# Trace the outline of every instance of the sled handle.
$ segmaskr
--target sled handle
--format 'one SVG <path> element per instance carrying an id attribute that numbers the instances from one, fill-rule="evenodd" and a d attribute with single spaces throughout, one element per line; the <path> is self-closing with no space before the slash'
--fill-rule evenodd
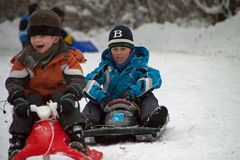
<path id="1" fill-rule="evenodd" d="M 57 117 L 58 117 L 57 110 L 56 111 L 57 107 L 57 103 L 55 102 L 51 102 L 51 101 L 46 104 L 48 105 L 38 106 L 34 105 L 30 105 L 31 112 L 33 112 L 37 113 L 38 117 L 42 120 L 46 120 L 50 118 L 50 116 Z"/>

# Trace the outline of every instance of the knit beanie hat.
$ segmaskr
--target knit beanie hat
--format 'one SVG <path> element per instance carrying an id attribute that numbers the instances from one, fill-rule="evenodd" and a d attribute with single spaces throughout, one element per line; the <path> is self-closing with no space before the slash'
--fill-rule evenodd
<path id="1" fill-rule="evenodd" d="M 39 5 L 37 3 L 33 3 L 28 6 L 29 15 L 33 14 L 32 13 L 38 9 L 40 9 Z"/>
<path id="2" fill-rule="evenodd" d="M 50 10 L 46 9 L 40 9 L 38 10 L 37 10 L 30 16 L 28 29 L 29 37 L 37 35 L 44 35 L 57 36 L 61 36 L 61 23 L 59 18 L 57 14 L 54 12 Z"/>
<path id="3" fill-rule="evenodd" d="M 127 48 L 133 49 L 134 47 L 133 36 L 131 31 L 128 27 L 121 25 L 114 27 L 111 31 L 109 35 L 109 40 L 108 47 L 110 48 L 120 46 L 129 47 Z"/>
<path id="4" fill-rule="evenodd" d="M 64 18 L 65 16 L 65 14 L 63 10 L 59 7 L 53 7 L 51 10 L 55 12 L 58 16 Z"/>

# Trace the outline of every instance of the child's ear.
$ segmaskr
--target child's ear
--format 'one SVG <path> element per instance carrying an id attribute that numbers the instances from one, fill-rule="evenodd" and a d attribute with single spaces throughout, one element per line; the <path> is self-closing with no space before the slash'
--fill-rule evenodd
<path id="1" fill-rule="evenodd" d="M 61 37 L 57 36 L 52 37 L 54 38 L 54 42 L 53 40 L 54 43 L 58 43 L 60 39 L 60 38 Z"/>

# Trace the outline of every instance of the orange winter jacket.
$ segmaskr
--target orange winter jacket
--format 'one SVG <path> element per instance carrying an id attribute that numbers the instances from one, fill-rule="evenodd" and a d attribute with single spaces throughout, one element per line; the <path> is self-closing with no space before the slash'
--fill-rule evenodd
<path id="1" fill-rule="evenodd" d="M 36 67 L 32 69 L 28 68 L 14 58 L 10 61 L 14 64 L 13 65 L 10 75 L 6 81 L 6 87 L 10 93 L 15 91 L 19 89 L 24 91 L 26 96 L 32 93 L 38 94 L 46 100 L 49 100 L 53 93 L 57 91 L 65 90 L 69 86 L 73 87 L 81 92 L 85 86 L 84 78 L 82 69 L 79 63 L 83 63 L 87 61 L 86 60 L 83 55 L 79 50 L 69 49 L 68 53 L 64 53 L 59 55 L 49 62 L 47 66 L 43 68 L 41 67 Z"/>

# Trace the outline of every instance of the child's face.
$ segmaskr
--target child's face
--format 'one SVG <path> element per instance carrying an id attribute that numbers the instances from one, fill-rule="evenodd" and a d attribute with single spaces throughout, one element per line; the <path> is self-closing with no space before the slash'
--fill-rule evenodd
<path id="1" fill-rule="evenodd" d="M 117 63 L 119 64 L 123 64 L 128 58 L 131 52 L 131 49 L 127 47 L 112 47 L 111 50 L 112 56 Z"/>
<path id="2" fill-rule="evenodd" d="M 32 36 L 30 39 L 32 45 L 35 50 L 39 53 L 44 53 L 49 50 L 52 46 L 54 44 L 58 42 L 60 38 L 61 37 L 55 36 L 50 36 L 46 35 L 48 36 L 42 35 L 35 35 L 37 36 Z"/>

